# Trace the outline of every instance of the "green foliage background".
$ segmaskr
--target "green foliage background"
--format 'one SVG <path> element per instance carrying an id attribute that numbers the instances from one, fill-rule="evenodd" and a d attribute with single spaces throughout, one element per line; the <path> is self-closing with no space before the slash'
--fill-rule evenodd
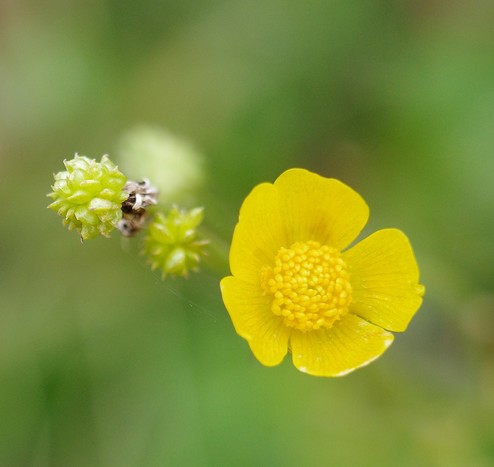
<path id="1" fill-rule="evenodd" d="M 494 241 L 494 3 L 489 0 L 468 2 L 435 0 L 397 1 L 318 0 L 95 1 L 1 1 L 0 6 L 0 165 L 3 214 L 0 244 L 0 466 L 346 466 L 489 466 L 494 458 Z M 46 208 L 52 176 L 74 152 L 95 157 L 114 152 L 122 133 L 142 122 L 162 126 L 193 141 L 206 158 L 208 182 L 198 203 L 205 204 L 209 227 L 227 244 L 242 200 L 256 183 L 274 180 L 284 169 L 298 165 L 344 181 L 361 193 L 372 208 L 367 232 L 390 226 L 402 228 L 412 240 L 427 290 L 424 304 L 406 333 L 399 335 L 388 353 L 375 363 L 342 379 L 311 378 L 296 371 L 288 360 L 276 368 L 264 368 L 254 360 L 244 341 L 236 335 L 221 301 L 217 279 L 227 273 L 227 264 L 183 280 L 161 281 L 136 253 L 136 247 L 122 248 L 119 236 L 80 243 L 76 234 L 63 230 L 60 219 Z"/>

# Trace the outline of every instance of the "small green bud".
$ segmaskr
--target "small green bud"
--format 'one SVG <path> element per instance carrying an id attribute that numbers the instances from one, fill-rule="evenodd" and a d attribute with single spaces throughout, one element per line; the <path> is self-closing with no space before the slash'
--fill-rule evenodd
<path id="1" fill-rule="evenodd" d="M 108 237 L 122 217 L 121 203 L 130 196 L 123 190 L 126 182 L 126 178 L 106 155 L 102 156 L 101 162 L 76 154 L 72 160 L 63 161 L 67 171 L 61 171 L 54 175 L 55 182 L 52 188 L 53 192 L 47 195 L 54 200 L 48 207 L 64 218 L 63 223 L 71 230 L 75 228 L 79 231 L 82 241 L 101 235 Z"/>
<path id="2" fill-rule="evenodd" d="M 195 208 L 189 211 L 181 210 L 174 206 L 166 217 L 163 213 L 157 213 L 149 225 L 147 234 L 144 240 L 143 252 L 147 257 L 152 269 L 160 269 L 164 278 L 169 275 L 186 277 L 191 270 L 197 271 L 200 260 L 200 256 L 204 254 L 204 247 L 208 242 L 204 240 L 198 240 L 196 229 L 203 220 L 203 208 Z"/>
<path id="3" fill-rule="evenodd" d="M 140 126 L 129 131 L 122 137 L 118 150 L 118 162 L 127 175 L 136 179 L 142 179 L 146 177 L 151 177 L 154 185 L 160 192 L 161 201 L 170 206 L 174 203 L 189 202 L 195 198 L 194 193 L 202 184 L 205 178 L 204 165 L 204 159 L 202 155 L 192 144 L 168 131 L 158 127 Z"/>

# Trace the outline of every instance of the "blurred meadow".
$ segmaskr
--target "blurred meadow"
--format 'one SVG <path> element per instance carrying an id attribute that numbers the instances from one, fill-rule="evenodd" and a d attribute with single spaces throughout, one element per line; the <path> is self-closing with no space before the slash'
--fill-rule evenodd
<path id="1" fill-rule="evenodd" d="M 386 1 L 176 0 L 116 1 L 0 0 L 0 165 L 3 212 L 0 234 L 0 467 L 274 466 L 489 466 L 494 464 L 494 68 L 494 2 L 447 0 Z M 138 253 L 138 241 L 124 243 L 118 234 L 81 243 L 76 233 L 64 229 L 58 216 L 46 209 L 53 173 L 63 169 L 62 161 L 77 152 L 98 159 L 106 152 L 116 161 L 123 135 L 142 124 L 164 129 L 190 142 L 204 158 L 205 181 L 194 202 L 205 207 L 207 226 L 220 249 L 227 249 L 242 200 L 257 183 L 274 180 L 285 168 L 302 167 L 344 181 L 364 196 L 372 212 L 364 235 L 383 227 L 399 227 L 411 238 L 427 292 L 422 306 L 406 332 L 398 335 L 387 353 L 371 365 L 342 378 L 314 378 L 298 372 L 287 358 L 281 366 L 266 369 L 255 360 L 244 340 L 236 335 L 221 298 L 217 281 L 229 272 L 226 261 L 184 279 L 161 280 Z"/>

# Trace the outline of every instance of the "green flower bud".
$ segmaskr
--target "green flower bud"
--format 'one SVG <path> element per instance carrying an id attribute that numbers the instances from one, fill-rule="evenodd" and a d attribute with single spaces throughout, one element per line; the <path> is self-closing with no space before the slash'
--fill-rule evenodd
<path id="1" fill-rule="evenodd" d="M 63 223 L 71 230 L 75 228 L 79 231 L 81 240 L 86 240 L 101 235 L 108 237 L 122 216 L 121 204 L 130 196 L 123 189 L 126 182 L 126 178 L 106 155 L 102 156 L 101 162 L 76 154 L 72 160 L 63 161 L 67 171 L 61 171 L 54 175 L 55 182 L 52 188 L 53 192 L 47 195 L 54 200 L 48 207 L 64 218 Z"/>
<path id="2" fill-rule="evenodd" d="M 129 176 L 136 179 L 152 178 L 153 185 L 159 190 L 161 201 L 170 206 L 174 203 L 193 202 L 195 193 L 202 184 L 205 178 L 203 157 L 192 144 L 185 140 L 164 129 L 154 127 L 142 126 L 129 131 L 122 138 L 118 148 L 118 163 Z"/>
<path id="3" fill-rule="evenodd" d="M 189 211 L 180 210 L 174 206 L 166 217 L 163 213 L 157 213 L 149 225 L 147 234 L 144 240 L 143 252 L 147 257 L 152 269 L 160 269 L 164 278 L 169 275 L 186 277 L 191 270 L 197 271 L 200 260 L 200 256 L 204 254 L 204 247 L 208 242 L 204 240 L 198 240 L 196 229 L 203 220 L 203 208 L 195 208 Z"/>

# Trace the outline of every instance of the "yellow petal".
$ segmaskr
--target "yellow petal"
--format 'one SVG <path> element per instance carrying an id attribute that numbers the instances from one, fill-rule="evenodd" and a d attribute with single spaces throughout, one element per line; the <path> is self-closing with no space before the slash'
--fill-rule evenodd
<path id="1" fill-rule="evenodd" d="M 343 183 L 335 179 L 328 179 L 303 169 L 291 169 L 284 172 L 275 182 L 275 186 L 279 192 L 280 210 L 283 214 L 283 220 L 286 239 L 289 246 L 297 241 L 317 240 L 321 243 L 341 250 L 352 242 L 366 224 L 369 213 L 368 207 L 360 195 Z"/>
<path id="2" fill-rule="evenodd" d="M 369 212 L 365 201 L 353 190 L 337 180 L 325 178 L 303 169 L 290 169 L 283 173 L 273 184 L 265 183 L 256 186 L 246 198 L 240 210 L 239 221 L 234 232 L 230 254 L 230 265 L 232 274 L 250 282 L 258 282 L 259 272 L 264 265 L 272 266 L 276 254 L 282 246 L 288 247 L 297 241 L 315 240 L 341 250 L 354 240 L 367 221 Z"/>
<path id="3" fill-rule="evenodd" d="M 239 221 L 235 229 L 230 250 L 230 266 L 232 274 L 252 283 L 259 283 L 259 275 L 263 265 L 272 265 L 276 254 L 281 246 L 287 244 L 283 234 L 282 220 L 277 191 L 272 184 L 264 183 L 255 187 L 247 197 L 242 205 L 239 216 Z"/>
<path id="4" fill-rule="evenodd" d="M 347 314 L 330 328 L 307 332 L 293 332 L 291 336 L 291 346 L 293 363 L 300 371 L 317 376 L 342 376 L 356 369 L 369 363 L 381 355 L 393 341 L 392 334 L 352 314 Z"/>
<path id="5" fill-rule="evenodd" d="M 352 297 L 351 312 L 379 326 L 392 331 L 401 331 L 405 330 L 412 317 L 421 305 L 424 288 L 418 283 L 419 273 L 412 249 L 407 237 L 398 229 L 383 229 L 371 235 L 347 251 L 343 253 L 343 257 L 347 263 L 351 277 Z"/>
<path id="6" fill-rule="evenodd" d="M 283 323 L 281 319 L 272 313 L 270 308 L 271 300 L 262 294 L 260 287 L 231 276 L 222 279 L 220 283 L 223 300 L 238 334 L 247 340 L 252 351 L 258 360 L 266 366 L 273 366 L 279 364 L 287 353 L 290 330 Z"/>

